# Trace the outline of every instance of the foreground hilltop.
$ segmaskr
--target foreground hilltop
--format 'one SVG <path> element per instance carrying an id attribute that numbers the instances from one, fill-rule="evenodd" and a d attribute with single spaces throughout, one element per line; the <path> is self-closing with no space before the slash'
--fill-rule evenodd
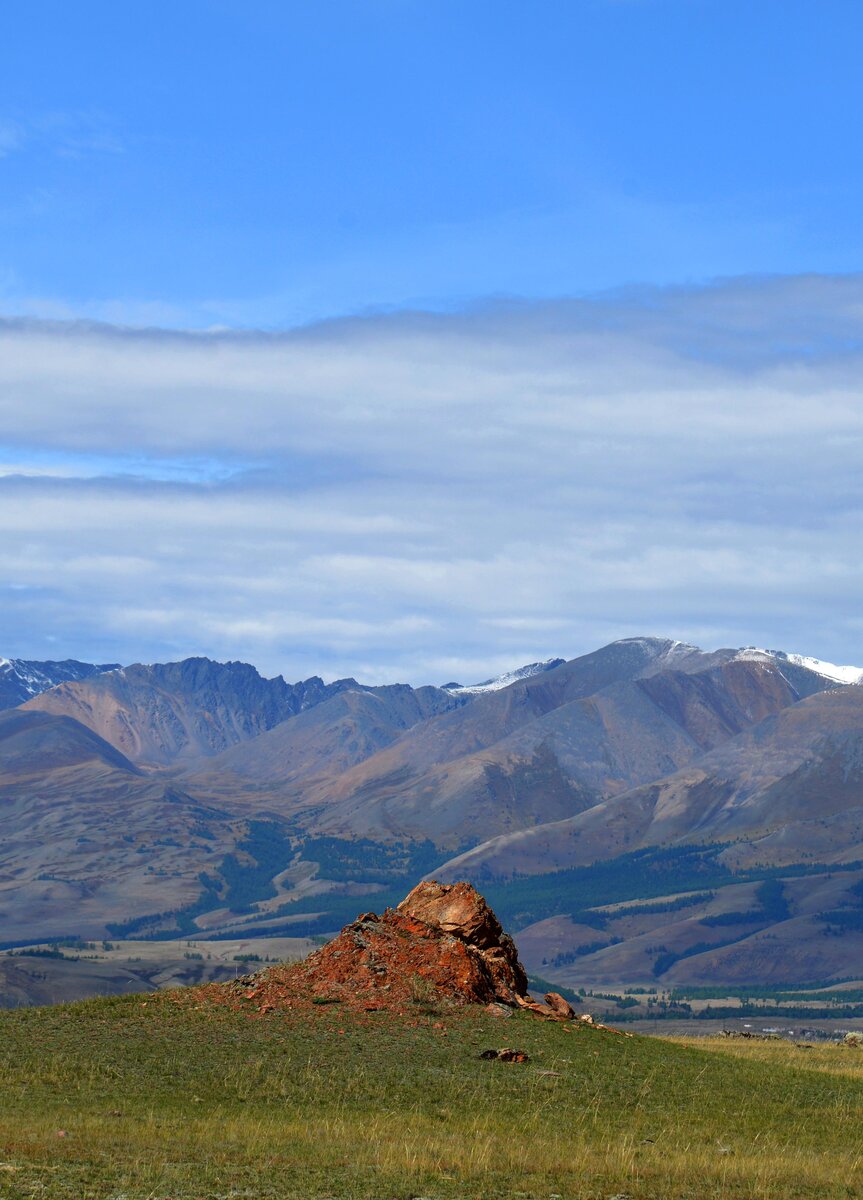
<path id="1" fill-rule="evenodd" d="M 237 1005 L 202 1005 L 197 989 L 183 1005 L 175 991 L 0 1013 L 0 1070 L 4 1086 L 0 1147 L 0 1194 L 7 1200 L 122 1196 L 132 1200 L 186 1200 L 227 1195 L 278 1196 L 284 1200 L 378 1200 L 383 1196 L 489 1200 L 518 1196 L 630 1197 L 634 1200 L 676 1200 L 687 1195 L 712 1200 L 751 1196 L 772 1200 L 839 1200 L 860 1191 L 859 1113 L 863 1104 L 863 1068 L 859 1048 L 833 1046 L 798 1048 L 790 1043 L 713 1041 L 690 1047 L 653 1038 L 624 1038 L 577 1021 L 546 1021 L 507 1007 L 508 1019 L 479 1005 L 451 1005 L 419 992 L 402 1013 L 331 1003 L 265 1010 L 252 999 Z"/>

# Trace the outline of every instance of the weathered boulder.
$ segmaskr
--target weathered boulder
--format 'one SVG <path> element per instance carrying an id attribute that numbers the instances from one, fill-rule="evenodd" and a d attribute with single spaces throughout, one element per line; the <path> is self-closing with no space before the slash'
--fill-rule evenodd
<path id="1" fill-rule="evenodd" d="M 472 953 L 480 957 L 494 986 L 495 999 L 511 1004 L 527 994 L 528 982 L 512 938 L 504 932 L 496 916 L 484 899 L 470 884 L 463 882 L 448 885 L 426 880 L 415 887 L 395 911 L 407 914 L 442 932 L 455 937 L 467 945 Z"/>
<path id="2" fill-rule="evenodd" d="M 554 1011 L 555 1015 L 564 1020 L 570 1020 L 574 1018 L 575 1013 L 572 1007 L 566 999 L 558 993 L 554 992 L 550 992 L 545 995 L 545 1003 Z"/>
<path id="3" fill-rule="evenodd" d="M 504 931 L 497 918 L 482 896 L 469 883 L 463 882 L 448 885 L 425 880 L 417 885 L 397 907 L 397 911 L 409 914 L 446 933 L 450 933 L 480 949 L 498 946 Z"/>

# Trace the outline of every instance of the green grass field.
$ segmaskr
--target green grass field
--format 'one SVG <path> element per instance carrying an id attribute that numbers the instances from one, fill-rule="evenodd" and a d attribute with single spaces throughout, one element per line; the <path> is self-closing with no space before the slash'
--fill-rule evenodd
<path id="1" fill-rule="evenodd" d="M 482 1198 L 737 1197 L 842 1197 L 863 1195 L 863 1052 L 836 1046 L 806 1050 L 782 1043 L 676 1043 L 561 1026 L 520 1015 L 503 1020 L 478 1012 L 435 1013 L 420 1005 L 414 1018 L 398 1018 L 382 1013 L 354 1015 L 333 1004 L 302 1014 L 250 1016 L 225 1008 L 203 1011 L 177 1005 L 170 992 L 0 1013 L 0 1197 L 54 1200 L 188 1200 L 202 1198 Z M 532 1060 L 521 1066 L 479 1060 L 481 1049 L 506 1045 L 525 1048 Z"/>

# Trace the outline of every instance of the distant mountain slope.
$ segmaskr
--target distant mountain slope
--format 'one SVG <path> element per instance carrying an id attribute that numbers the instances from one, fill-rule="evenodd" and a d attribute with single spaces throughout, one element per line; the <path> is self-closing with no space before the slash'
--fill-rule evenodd
<path id="1" fill-rule="evenodd" d="M 814 858 L 824 862 L 863 859 L 863 687 L 850 686 L 825 691 L 791 705 L 668 776 L 609 799 L 572 818 L 494 838 L 446 864 L 439 874 L 442 879 L 549 872 L 579 866 L 646 847 L 690 842 L 733 844 L 724 857 L 738 865 L 758 861 L 779 865 Z"/>
<path id="2" fill-rule="evenodd" d="M 325 932 L 342 924 L 346 906 L 385 904 L 396 881 L 402 890 L 464 846 L 475 846 L 435 875 L 469 878 L 498 889 L 516 930 L 569 919 L 557 952 L 581 958 L 586 979 L 644 964 L 671 979 L 699 970 L 700 954 L 719 954 L 729 972 L 767 952 L 771 926 L 791 922 L 781 937 L 826 938 L 820 915 L 805 908 L 807 883 L 789 891 L 789 913 L 753 922 L 742 908 L 731 936 L 724 889 L 761 883 L 772 870 L 863 860 L 863 688 L 845 683 L 850 669 L 751 647 L 707 652 L 670 639 L 637 638 L 519 678 L 506 686 L 460 695 L 441 688 L 365 687 L 351 680 L 294 684 L 264 679 L 251 666 L 198 659 L 117 670 L 57 686 L 0 718 L 0 912 L 6 937 L 97 936 L 131 918 L 138 933 L 203 930 L 235 933 Z M 597 905 L 689 891 L 710 890 L 700 909 L 635 926 L 626 918 L 584 913 Z M 835 903 L 853 908 L 855 892 L 845 889 Z M 751 957 L 729 947 L 752 937 Z M 826 966 L 833 960 L 819 943 L 812 953 Z"/>
<path id="3" fill-rule="evenodd" d="M 340 680 L 326 686 L 317 676 L 290 686 L 280 677 L 265 679 L 250 665 L 238 662 L 218 663 L 205 658 L 192 658 L 174 663 L 146 665 L 137 664 L 77 682 L 63 683 L 26 704 L 26 708 L 70 716 L 93 730 L 136 763 L 154 767 L 214 755 L 239 742 L 250 739 L 343 690 L 361 686 L 352 680 Z"/>
<path id="4" fill-rule="evenodd" d="M 107 921 L 183 907 L 197 901 L 203 890 L 198 875 L 221 860 L 220 848 L 229 849 L 243 835 L 225 814 L 206 808 L 175 787 L 147 777 L 112 746 L 69 717 L 18 709 L 0 715 L 0 812 L 3 816 L 0 843 L 0 940 L 62 936 L 70 932 L 104 937 Z"/>
<path id="5" fill-rule="evenodd" d="M 714 889 L 667 896 L 657 901 L 603 906 L 579 915 L 577 923 L 565 914 L 527 925 L 518 935 L 519 950 L 529 970 L 573 987 L 640 981 L 664 987 L 676 984 L 761 984 L 815 983 L 845 978 L 857 972 L 863 946 L 862 871 L 822 871 L 806 875 L 730 883 Z"/>
<path id="6" fill-rule="evenodd" d="M 39 661 L 0 658 L 0 710 L 16 707 L 60 683 L 87 679 L 106 671 L 114 670 L 119 664 L 90 664 L 75 660 L 53 661 Z"/>
<path id="7" fill-rule="evenodd" d="M 12 781 L 19 783 L 32 776 L 41 777 L 56 769 L 71 769 L 84 765 L 100 765 L 106 769 L 116 769 L 139 775 L 138 769 L 112 746 L 73 719 L 39 712 L 28 712 L 18 709 L 0 714 L 0 782 Z"/>
<path id="8" fill-rule="evenodd" d="M 614 646 L 500 690 L 474 697 L 469 707 L 419 724 L 391 746 L 308 792 L 308 802 L 321 806 L 318 828 L 344 836 L 389 837 L 429 837 L 441 845 L 459 845 L 493 831 L 502 834 L 574 815 L 611 796 L 672 773 L 770 715 L 798 702 L 801 696 L 776 662 L 740 660 L 734 650 L 707 654 L 677 643 L 643 639 Z M 803 693 L 834 686 L 829 680 L 800 668 Z"/>
<path id="9" fill-rule="evenodd" d="M 792 679 L 797 668 L 819 675 L 836 683 L 845 684 L 863 683 L 863 668 L 856 666 L 841 666 L 811 657 L 771 650 L 766 650 L 750 647 L 738 651 L 737 657 L 742 660 L 747 659 L 757 661 L 767 659 L 776 662 Z"/>
<path id="10" fill-rule="evenodd" d="M 304 803 L 307 790 L 322 780 L 325 788 L 334 777 L 393 743 L 408 730 L 438 714 L 464 706 L 466 700 L 434 687 L 411 688 L 406 685 L 392 685 L 362 690 L 346 689 L 252 739 L 235 745 L 203 764 L 197 763 L 185 776 L 188 787 L 207 795 L 220 794 L 233 801 L 247 795 L 280 807 L 283 812 Z"/>
<path id="11" fill-rule="evenodd" d="M 561 658 L 553 658 L 544 661 L 528 664 L 477 684 L 469 685 L 450 683 L 443 685 L 444 690 L 457 694 L 476 694 L 484 692 L 500 690 L 520 680 L 529 678 L 555 668 L 564 664 L 565 660 Z"/>

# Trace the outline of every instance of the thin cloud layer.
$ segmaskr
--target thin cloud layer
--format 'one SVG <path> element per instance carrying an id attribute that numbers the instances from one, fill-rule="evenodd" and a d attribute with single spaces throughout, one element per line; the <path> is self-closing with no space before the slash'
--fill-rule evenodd
<path id="1" fill-rule="evenodd" d="M 737 280 L 709 288 L 641 291 L 539 304 L 498 304 L 454 314 L 404 313 L 330 322 L 281 334 L 189 334 L 20 319 L 0 323 L 0 519 L 6 655 L 152 659 L 199 653 L 249 659 L 268 672 L 354 674 L 370 681 L 468 681 L 536 657 L 571 655 L 618 636 L 659 631 L 709 644 L 768 643 L 841 661 L 863 661 L 863 630 L 859 616 L 863 397 L 863 277 Z"/>

